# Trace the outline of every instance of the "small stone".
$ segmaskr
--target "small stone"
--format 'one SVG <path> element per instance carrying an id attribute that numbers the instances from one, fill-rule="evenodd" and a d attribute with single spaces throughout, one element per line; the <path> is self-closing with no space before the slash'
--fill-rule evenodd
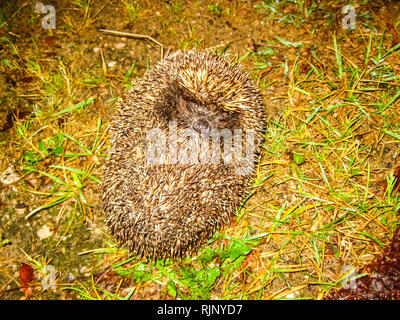
<path id="1" fill-rule="evenodd" d="M 37 232 L 37 234 L 40 239 L 41 240 L 49 237 L 53 234 L 50 232 L 50 228 L 46 225 L 42 226 Z"/>
<path id="2" fill-rule="evenodd" d="M 85 266 L 84 266 L 80 269 L 80 273 L 84 273 L 88 271 L 88 268 Z"/>
<path id="3" fill-rule="evenodd" d="M 114 68 L 117 62 L 115 61 L 109 61 L 107 64 L 108 67 L 110 68 Z"/>
<path id="4" fill-rule="evenodd" d="M 126 45 L 126 43 L 122 42 L 118 42 L 116 43 L 115 43 L 114 47 L 117 49 L 121 49 L 125 47 Z"/>
<path id="5" fill-rule="evenodd" d="M 16 207 L 14 211 L 15 213 L 21 215 L 25 213 L 26 209 L 26 207 Z"/>
<path id="6" fill-rule="evenodd" d="M 0 176 L 0 182 L 7 185 L 11 184 L 19 180 L 20 177 L 15 173 L 11 167 L 8 167 Z"/>

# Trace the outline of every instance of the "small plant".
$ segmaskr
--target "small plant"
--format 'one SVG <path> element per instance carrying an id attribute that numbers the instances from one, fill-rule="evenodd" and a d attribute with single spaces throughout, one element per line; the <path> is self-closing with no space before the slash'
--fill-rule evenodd
<path id="1" fill-rule="evenodd" d="M 256 59 L 255 65 L 255 69 L 257 70 L 261 70 L 267 68 L 270 64 L 270 62 L 268 60 L 271 56 L 275 54 L 275 51 L 270 47 L 264 47 L 263 50 L 259 51 L 257 51 L 254 55 Z"/>
<path id="2" fill-rule="evenodd" d="M 124 4 L 128 14 L 130 20 L 133 21 L 139 21 L 141 17 L 142 11 L 142 7 L 135 1 L 129 0 L 131 1 L 122 1 Z"/>
<path id="3" fill-rule="evenodd" d="M 2 234 L 0 234 L 0 248 L 1 248 L 6 245 L 10 243 L 10 240 L 6 239 L 4 239 Z"/>
<path id="4" fill-rule="evenodd" d="M 66 26 L 70 26 L 73 30 L 74 28 L 83 29 L 89 26 L 94 22 L 94 18 L 91 13 L 91 8 L 92 0 L 73 0 L 73 4 L 83 11 L 83 18 L 78 21 L 73 21 L 70 15 L 65 17 L 66 22 Z"/>
<path id="5" fill-rule="evenodd" d="M 73 3 L 78 7 L 82 9 L 86 9 L 90 6 L 91 2 L 91 0 L 74 0 Z"/>
<path id="6" fill-rule="evenodd" d="M 166 9 L 174 13 L 175 14 L 177 14 L 183 11 L 183 7 L 182 3 L 178 2 L 173 2 L 169 4 L 166 7 Z"/>
<path id="7" fill-rule="evenodd" d="M 219 16 L 221 15 L 222 11 L 222 7 L 217 3 L 215 4 L 208 5 L 208 11 L 212 14 Z"/>

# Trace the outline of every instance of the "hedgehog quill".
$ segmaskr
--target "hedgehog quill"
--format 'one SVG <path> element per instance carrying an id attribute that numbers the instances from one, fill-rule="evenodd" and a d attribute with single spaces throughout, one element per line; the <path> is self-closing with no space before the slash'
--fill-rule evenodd
<path id="1" fill-rule="evenodd" d="M 106 222 L 111 233 L 120 245 L 127 247 L 131 253 L 153 258 L 166 258 L 177 259 L 193 253 L 218 230 L 230 224 L 235 215 L 236 210 L 247 195 L 253 178 L 255 165 L 259 158 L 264 135 L 265 113 L 261 95 L 256 85 L 239 65 L 227 62 L 225 58 L 206 52 L 192 50 L 185 52 L 176 52 L 169 55 L 148 72 L 142 79 L 138 80 L 121 101 L 110 125 L 110 157 L 108 161 L 102 186 L 102 205 L 106 215 Z"/>

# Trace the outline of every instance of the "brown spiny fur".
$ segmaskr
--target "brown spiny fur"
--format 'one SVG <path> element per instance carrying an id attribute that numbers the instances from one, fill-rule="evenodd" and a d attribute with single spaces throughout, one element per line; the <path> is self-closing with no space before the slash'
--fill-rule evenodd
<path id="1" fill-rule="evenodd" d="M 143 79 L 139 80 L 122 100 L 110 126 L 111 134 L 110 140 L 111 144 L 110 156 L 102 188 L 102 204 L 107 217 L 107 224 L 112 234 L 120 244 L 128 248 L 131 252 L 154 258 L 179 258 L 196 251 L 201 244 L 212 236 L 214 232 L 229 224 L 236 210 L 247 194 L 254 172 L 239 176 L 235 170 L 238 163 L 205 163 L 185 164 L 180 162 L 171 164 L 171 157 L 167 147 L 166 154 L 167 163 L 147 164 L 147 155 L 149 142 L 146 136 L 150 129 L 161 128 L 168 138 L 169 121 L 176 121 L 177 131 L 206 124 L 211 129 L 233 129 L 252 130 L 255 134 L 255 162 L 261 150 L 265 117 L 261 94 L 253 82 L 240 66 L 228 63 L 225 59 L 209 53 L 197 51 L 189 51 L 185 53 L 176 52 L 169 55 L 146 74 Z M 177 141 L 179 149 L 187 144 L 187 139 Z M 206 135 L 201 139 L 209 139 Z"/>

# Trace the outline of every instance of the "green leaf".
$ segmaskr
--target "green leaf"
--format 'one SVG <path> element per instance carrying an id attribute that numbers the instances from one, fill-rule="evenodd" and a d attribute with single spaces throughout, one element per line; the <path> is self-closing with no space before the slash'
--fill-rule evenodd
<path id="1" fill-rule="evenodd" d="M 176 297 L 177 293 L 177 290 L 175 285 L 173 281 L 170 280 L 167 284 L 167 290 L 170 295 L 174 297 Z"/>
<path id="2" fill-rule="evenodd" d="M 264 50 L 263 51 L 259 51 L 255 53 L 258 55 L 262 55 L 266 57 L 269 57 L 276 53 L 275 52 L 272 48 L 268 47 L 264 47 Z"/>
<path id="3" fill-rule="evenodd" d="M 50 153 L 54 156 L 58 156 L 62 154 L 63 150 L 62 146 L 60 146 L 56 147 L 57 148 L 51 150 Z"/>
<path id="4" fill-rule="evenodd" d="M 292 42 L 279 38 L 280 37 L 275 37 L 276 40 L 280 43 L 288 47 L 295 47 L 295 48 L 303 46 L 304 44 L 300 42 Z"/>
<path id="5" fill-rule="evenodd" d="M 214 284 L 216 280 L 220 275 L 220 271 L 218 267 L 214 267 L 212 268 L 206 269 L 207 271 L 207 282 L 208 286 L 210 286 Z"/>
<path id="6" fill-rule="evenodd" d="M 220 257 L 224 259 L 229 258 L 233 261 L 237 259 L 239 257 L 244 255 L 245 256 L 251 252 L 251 248 L 250 247 L 246 245 L 244 241 L 233 240 L 230 246 L 227 251 L 223 254 Z"/>
<path id="7" fill-rule="evenodd" d="M 51 165 L 48 167 L 64 170 L 69 171 L 75 173 L 73 176 L 74 181 L 78 184 L 80 181 L 78 177 L 75 175 L 77 174 L 81 174 L 88 177 L 89 178 L 98 183 L 101 183 L 101 180 L 90 174 L 86 172 L 79 169 L 64 166 L 56 165 Z"/>
<path id="8" fill-rule="evenodd" d="M 293 153 L 293 157 L 295 164 L 300 165 L 304 163 L 305 161 L 305 157 L 302 155 L 298 153 Z"/>
<path id="9" fill-rule="evenodd" d="M 39 140 L 38 145 L 38 149 L 44 153 L 46 155 L 48 155 L 49 152 L 48 151 L 42 140 Z"/>
<path id="10" fill-rule="evenodd" d="M 79 111 L 83 108 L 86 108 L 88 105 L 93 103 L 94 99 L 95 98 L 90 98 L 88 99 L 83 101 L 71 107 L 67 108 L 64 109 L 50 116 L 51 117 L 57 117 L 66 113 L 72 112 L 75 111 Z"/>
<path id="11" fill-rule="evenodd" d="M 33 151 L 27 151 L 23 156 L 24 161 L 27 162 L 28 162 L 29 165 L 34 167 L 40 159 Z"/>

